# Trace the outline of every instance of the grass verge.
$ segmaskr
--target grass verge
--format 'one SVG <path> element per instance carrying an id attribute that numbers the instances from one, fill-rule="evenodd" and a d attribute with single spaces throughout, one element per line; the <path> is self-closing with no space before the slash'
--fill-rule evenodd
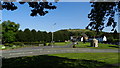
<path id="1" fill-rule="evenodd" d="M 83 42 L 77 42 L 79 43 L 75 46 L 78 48 L 89 48 L 102 49 L 118 49 L 119 47 L 119 45 L 106 44 L 98 43 L 98 47 L 90 47 L 90 43 L 88 42 L 84 44 Z"/>

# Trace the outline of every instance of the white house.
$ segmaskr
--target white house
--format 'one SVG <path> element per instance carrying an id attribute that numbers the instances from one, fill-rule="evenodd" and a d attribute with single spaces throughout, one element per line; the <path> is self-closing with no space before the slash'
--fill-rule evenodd
<path id="1" fill-rule="evenodd" d="M 103 41 L 107 41 L 107 39 L 105 35 L 103 38 Z"/>
<path id="2" fill-rule="evenodd" d="M 83 37 L 82 36 L 81 41 L 83 41 Z"/>

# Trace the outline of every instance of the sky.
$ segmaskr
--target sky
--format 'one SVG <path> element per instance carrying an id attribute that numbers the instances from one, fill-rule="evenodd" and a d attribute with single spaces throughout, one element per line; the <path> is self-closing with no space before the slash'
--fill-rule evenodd
<path id="1" fill-rule="evenodd" d="M 23 5 L 18 4 L 20 3 L 15 3 L 18 8 L 17 10 L 13 11 L 3 10 L 2 13 L 2 21 L 6 21 L 9 20 L 16 23 L 20 24 L 20 28 L 19 29 L 23 30 L 27 28 L 29 28 L 31 30 L 33 29 L 43 31 L 52 32 L 63 29 L 85 29 L 85 28 L 89 23 L 90 22 L 88 18 L 88 14 L 90 13 L 91 9 L 90 5 L 92 5 L 88 2 L 57 2 L 59 3 L 54 3 L 57 7 L 57 9 L 53 10 L 49 10 L 49 13 L 44 16 L 39 16 L 39 15 L 34 17 L 30 16 L 31 10 L 32 8 L 29 7 L 27 3 Z M 112 28 L 106 27 L 103 31 L 109 32 Z M 53 24 L 57 23 L 56 24 L 56 25 Z M 117 21 L 117 18 L 116 19 Z"/>

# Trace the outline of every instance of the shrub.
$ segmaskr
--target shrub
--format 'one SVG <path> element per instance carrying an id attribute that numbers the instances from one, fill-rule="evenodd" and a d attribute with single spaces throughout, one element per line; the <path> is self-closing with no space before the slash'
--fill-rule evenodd
<path id="1" fill-rule="evenodd" d="M 51 46 L 53 44 L 49 43 L 48 46 Z"/>
<path id="2" fill-rule="evenodd" d="M 9 46 L 9 43 L 5 43 L 4 46 Z"/>
<path id="3" fill-rule="evenodd" d="M 15 45 L 23 46 L 25 44 L 21 42 L 13 42 L 14 46 Z"/>
<path id="4" fill-rule="evenodd" d="M 4 46 L 9 46 L 11 47 L 15 44 L 11 43 L 5 43 Z"/>
<path id="5" fill-rule="evenodd" d="M 42 44 L 44 43 L 38 42 L 24 42 L 25 45 L 37 45 Z"/>
<path id="6" fill-rule="evenodd" d="M 46 43 L 44 41 L 43 45 L 46 46 Z"/>

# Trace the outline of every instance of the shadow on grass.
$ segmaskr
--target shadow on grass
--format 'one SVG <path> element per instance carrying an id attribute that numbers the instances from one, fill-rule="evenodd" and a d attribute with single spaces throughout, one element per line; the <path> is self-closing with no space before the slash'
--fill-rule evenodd
<path id="1" fill-rule="evenodd" d="M 115 45 L 117 46 L 110 46 L 108 47 L 119 48 L 119 45 Z"/>
<path id="2" fill-rule="evenodd" d="M 94 47 L 90 45 L 88 46 L 86 47 Z"/>
<path id="3" fill-rule="evenodd" d="M 78 59 L 70 59 L 61 57 L 53 56 L 43 55 L 39 55 L 41 56 L 26 57 L 11 58 L 7 59 L 4 58 L 2 61 L 4 61 L 2 63 L 2 65 L 3 63 L 2 68 L 100 68 L 98 67 L 103 68 L 101 67 L 99 66 L 107 65 L 109 65 L 103 62 L 99 62 L 94 60 L 90 60 L 80 59 L 82 60 Z"/>

